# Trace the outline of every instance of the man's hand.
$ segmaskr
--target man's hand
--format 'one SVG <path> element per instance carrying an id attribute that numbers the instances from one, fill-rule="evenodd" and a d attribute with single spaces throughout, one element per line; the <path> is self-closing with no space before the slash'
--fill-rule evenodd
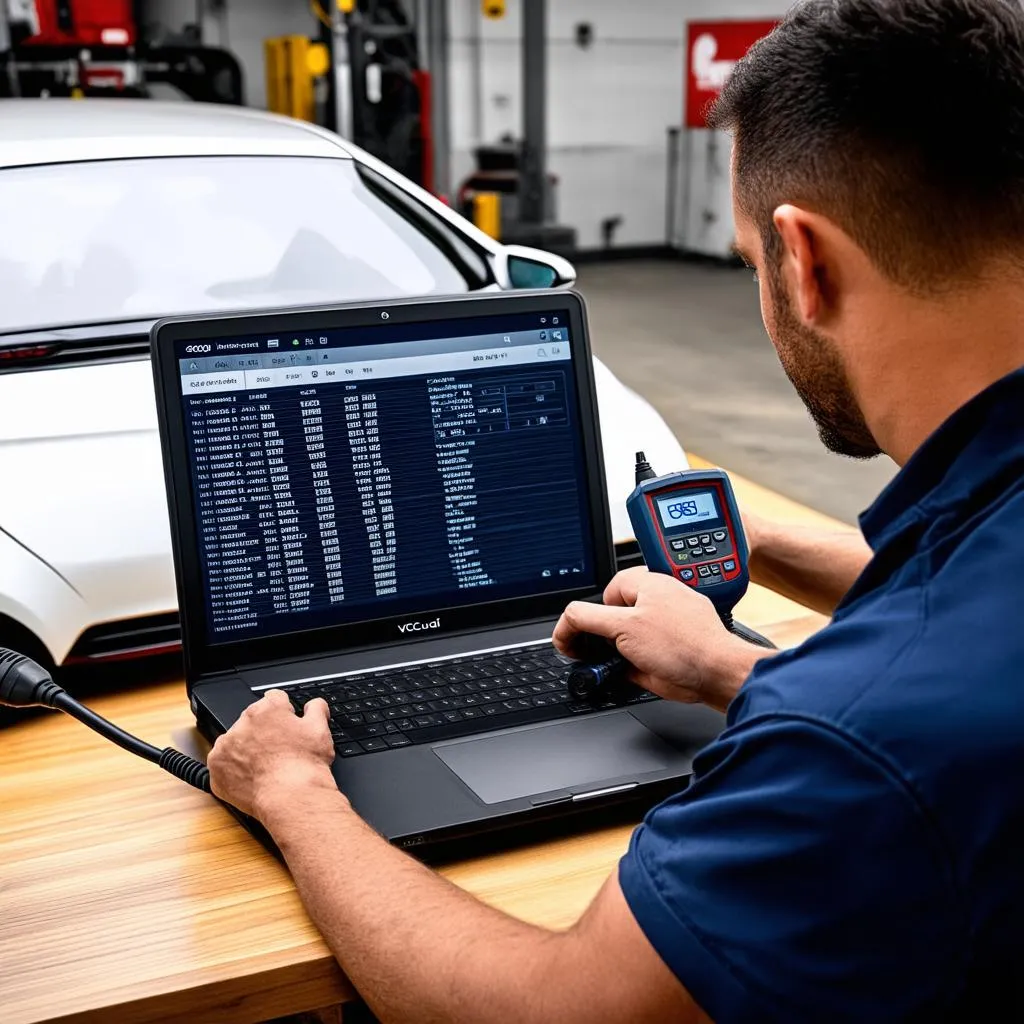
<path id="1" fill-rule="evenodd" d="M 692 703 L 701 702 L 722 710 L 731 702 L 756 662 L 772 653 L 743 641 L 726 630 L 709 600 L 671 577 L 635 567 L 618 574 L 605 590 L 603 606 L 580 602 L 569 605 L 555 629 L 552 642 L 562 654 L 573 655 L 575 637 L 581 633 L 597 634 L 612 642 L 635 669 L 630 678 L 639 685 L 667 699 Z"/>
<path id="2" fill-rule="evenodd" d="M 248 707 L 229 731 L 217 740 L 208 758 L 213 794 L 244 812 L 265 821 L 276 802 L 321 785 L 338 792 L 330 770 L 335 754 L 329 728 L 329 710 L 325 701 L 318 699 L 306 703 L 302 717 L 296 715 L 286 694 L 279 690 L 271 690 L 260 700 Z"/>

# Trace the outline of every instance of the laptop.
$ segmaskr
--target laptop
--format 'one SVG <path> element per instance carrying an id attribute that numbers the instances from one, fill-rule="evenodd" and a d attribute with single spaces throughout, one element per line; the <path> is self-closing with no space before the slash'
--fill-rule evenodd
<path id="1" fill-rule="evenodd" d="M 598 707 L 571 699 L 564 682 L 566 663 L 549 643 L 553 627 L 568 601 L 597 600 L 616 570 L 585 308 L 580 295 L 558 290 L 171 319 L 153 327 L 152 350 L 177 580 L 188 696 L 200 731 L 212 742 L 269 688 L 285 689 L 297 709 L 318 696 L 330 703 L 336 782 L 362 816 L 386 838 L 406 848 L 441 844 L 615 805 L 648 806 L 685 786 L 694 755 L 723 729 L 723 717 L 708 709 L 662 701 L 639 690 L 627 705 Z"/>

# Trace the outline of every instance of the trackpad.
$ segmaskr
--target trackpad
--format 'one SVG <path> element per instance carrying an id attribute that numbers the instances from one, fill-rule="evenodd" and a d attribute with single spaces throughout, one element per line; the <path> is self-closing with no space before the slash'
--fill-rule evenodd
<path id="1" fill-rule="evenodd" d="M 678 752 L 627 712 L 552 724 L 498 736 L 485 737 L 435 746 L 434 753 L 484 802 L 489 804 L 631 775 L 637 776 L 667 768 L 678 756 Z"/>

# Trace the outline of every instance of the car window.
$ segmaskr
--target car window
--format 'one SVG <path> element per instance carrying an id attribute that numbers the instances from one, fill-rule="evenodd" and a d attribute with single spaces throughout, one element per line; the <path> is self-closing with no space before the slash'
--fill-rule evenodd
<path id="1" fill-rule="evenodd" d="M 350 160 L 294 157 L 202 158 L 111 161 L 8 169 L 0 177 L 0 330 L 162 316 L 195 312 L 462 292 L 481 285 L 479 265 L 469 265 L 456 245 L 412 219 L 384 189 L 367 187 Z"/>
<path id="2" fill-rule="evenodd" d="M 490 270 L 483 256 L 467 238 L 452 229 L 450 225 L 433 211 L 369 167 L 360 165 L 358 169 L 360 176 L 366 185 L 386 202 L 405 216 L 415 228 L 425 234 L 462 267 L 474 286 L 482 287 L 491 282 Z"/>

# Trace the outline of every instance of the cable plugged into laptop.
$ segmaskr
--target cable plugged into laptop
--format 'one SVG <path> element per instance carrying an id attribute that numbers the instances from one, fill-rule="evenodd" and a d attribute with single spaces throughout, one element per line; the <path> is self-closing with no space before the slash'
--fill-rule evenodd
<path id="1" fill-rule="evenodd" d="M 209 771 L 203 763 L 171 747 L 160 749 L 133 736 L 81 704 L 56 683 L 42 667 L 26 657 L 8 649 L 0 648 L 0 705 L 23 708 L 41 706 L 65 712 L 123 749 L 155 764 L 176 778 L 206 793 L 211 793 Z"/>

